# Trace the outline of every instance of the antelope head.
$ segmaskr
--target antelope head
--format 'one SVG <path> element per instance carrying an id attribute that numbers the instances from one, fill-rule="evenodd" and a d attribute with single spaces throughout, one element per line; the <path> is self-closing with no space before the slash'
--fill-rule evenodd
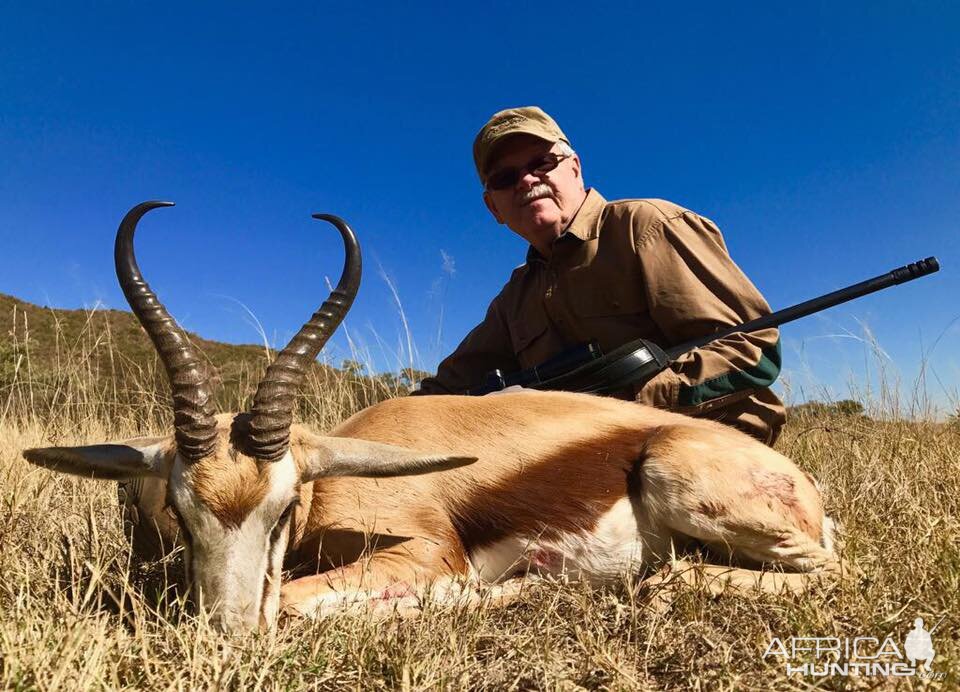
<path id="1" fill-rule="evenodd" d="M 167 480 L 167 502 L 178 519 L 186 554 L 187 574 L 195 599 L 224 631 L 273 626 L 278 612 L 282 563 L 289 537 L 292 511 L 299 501 L 301 484 L 332 476 L 384 477 L 445 470 L 473 462 L 475 458 L 417 451 L 355 439 L 318 436 L 291 424 L 296 395 L 311 363 L 344 317 L 358 290 L 361 272 L 361 251 L 351 228 L 339 217 L 317 214 L 313 217 L 331 222 L 343 237 L 347 254 L 341 279 L 326 301 L 277 356 L 257 388 L 251 412 L 215 415 L 208 373 L 197 352 L 142 277 L 134 254 L 133 239 L 138 221 L 150 210 L 173 203 L 152 201 L 133 207 L 120 223 L 115 244 L 116 271 L 126 299 L 155 346 L 167 372 L 173 397 L 174 434 L 163 438 L 140 438 L 89 446 L 28 449 L 22 453 L 28 461 L 51 470 L 100 479 L 123 481 L 151 475 Z"/>

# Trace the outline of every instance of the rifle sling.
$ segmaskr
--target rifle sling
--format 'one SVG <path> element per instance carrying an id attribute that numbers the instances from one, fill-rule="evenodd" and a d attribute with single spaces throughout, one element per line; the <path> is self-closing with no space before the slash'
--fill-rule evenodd
<path id="1" fill-rule="evenodd" d="M 562 375 L 531 385 L 531 388 L 542 390 L 558 390 L 600 394 L 612 393 L 638 383 L 643 383 L 668 366 L 669 360 L 665 353 L 656 344 L 644 339 L 637 339 L 601 357 Z"/>

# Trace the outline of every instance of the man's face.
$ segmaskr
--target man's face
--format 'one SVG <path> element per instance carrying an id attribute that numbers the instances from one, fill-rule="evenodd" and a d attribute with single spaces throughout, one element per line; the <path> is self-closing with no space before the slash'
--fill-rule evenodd
<path id="1" fill-rule="evenodd" d="M 499 190 L 487 188 L 484 193 L 484 201 L 498 222 L 507 226 L 534 246 L 541 254 L 548 255 L 553 241 L 562 233 L 581 205 L 585 194 L 578 157 L 574 155 L 561 161 L 555 169 L 538 175 L 524 169 L 514 186 Z M 517 135 L 504 142 L 491 167 L 488 180 L 499 171 L 510 168 L 524 168 L 548 152 L 559 153 L 559 146 L 529 135 Z"/>

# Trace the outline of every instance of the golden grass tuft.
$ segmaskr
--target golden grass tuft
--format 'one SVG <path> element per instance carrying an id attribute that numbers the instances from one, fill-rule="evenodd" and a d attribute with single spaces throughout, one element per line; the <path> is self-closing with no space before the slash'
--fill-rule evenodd
<path id="1" fill-rule="evenodd" d="M 27 464 L 19 455 L 24 447 L 91 442 L 164 432 L 169 409 L 153 364 L 130 366 L 125 378 L 105 378 L 102 364 L 119 355 L 88 339 L 65 340 L 43 373 L 30 368 L 15 343 L 6 348 L 13 356 L 0 389 L 0 687 L 7 689 L 563 689 L 777 689 L 921 686 L 919 679 L 787 677 L 781 659 L 761 657 L 773 636 L 892 637 L 901 644 L 917 615 L 936 628 L 934 670 L 944 678 L 932 684 L 948 689 L 960 686 L 960 429 L 956 423 L 874 419 L 825 409 L 794 416 L 778 447 L 824 485 L 829 512 L 843 524 L 843 555 L 863 570 L 863 581 L 846 580 L 799 595 L 714 598 L 690 589 L 679 589 L 668 611 L 658 614 L 637 596 L 627 579 L 620 587 L 592 592 L 577 584 L 539 583 L 508 608 L 472 611 L 428 608 L 420 619 L 373 622 L 356 615 L 285 624 L 272 633 L 225 639 L 185 606 L 180 596 L 178 558 L 143 565 L 133 560 L 122 532 L 114 484 L 55 475 Z M 364 391 L 364 378 L 334 378 L 319 370 L 309 379 L 300 415 L 321 431 L 377 399 L 402 392 Z M 259 372 L 244 374 L 232 404 L 243 403 Z"/>

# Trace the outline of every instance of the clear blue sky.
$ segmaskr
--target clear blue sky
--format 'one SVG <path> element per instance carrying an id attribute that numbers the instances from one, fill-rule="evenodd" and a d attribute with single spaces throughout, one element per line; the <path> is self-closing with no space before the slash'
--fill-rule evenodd
<path id="1" fill-rule="evenodd" d="M 621 3 L 328 4 L 129 3 L 3 3 L 0 18 L 0 291 L 45 305 L 125 307 L 112 269 L 112 242 L 118 221 L 129 207 L 143 199 L 173 199 L 176 209 L 156 211 L 142 223 L 138 247 L 145 275 L 183 325 L 209 338 L 235 342 L 259 340 L 241 303 L 258 318 L 271 341 L 282 344 L 326 295 L 326 276 L 335 281 L 343 256 L 335 231 L 309 218 L 312 211 L 335 212 L 352 222 L 364 247 L 366 275 L 347 328 L 381 369 L 406 360 L 402 321 L 383 275 L 396 287 L 417 353 L 416 364 L 430 370 L 476 322 L 526 250 L 521 240 L 493 222 L 483 207 L 469 149 L 474 134 L 494 110 L 538 103 L 557 118 L 582 156 L 586 180 L 608 198 L 661 196 L 693 209 L 719 223 L 733 256 L 775 307 L 782 307 L 935 253 L 944 265 L 940 274 L 785 327 L 785 378 L 796 397 L 815 396 L 820 386 L 842 397 L 850 380 L 864 388 L 881 365 L 911 384 L 926 354 L 928 393 L 948 403 L 960 379 L 960 87 L 960 11 L 955 3 L 684 4 L 677 10 Z M 889 359 L 872 357 L 860 341 L 866 324 Z M 342 330 L 329 347 L 335 363 L 348 351 Z"/>

